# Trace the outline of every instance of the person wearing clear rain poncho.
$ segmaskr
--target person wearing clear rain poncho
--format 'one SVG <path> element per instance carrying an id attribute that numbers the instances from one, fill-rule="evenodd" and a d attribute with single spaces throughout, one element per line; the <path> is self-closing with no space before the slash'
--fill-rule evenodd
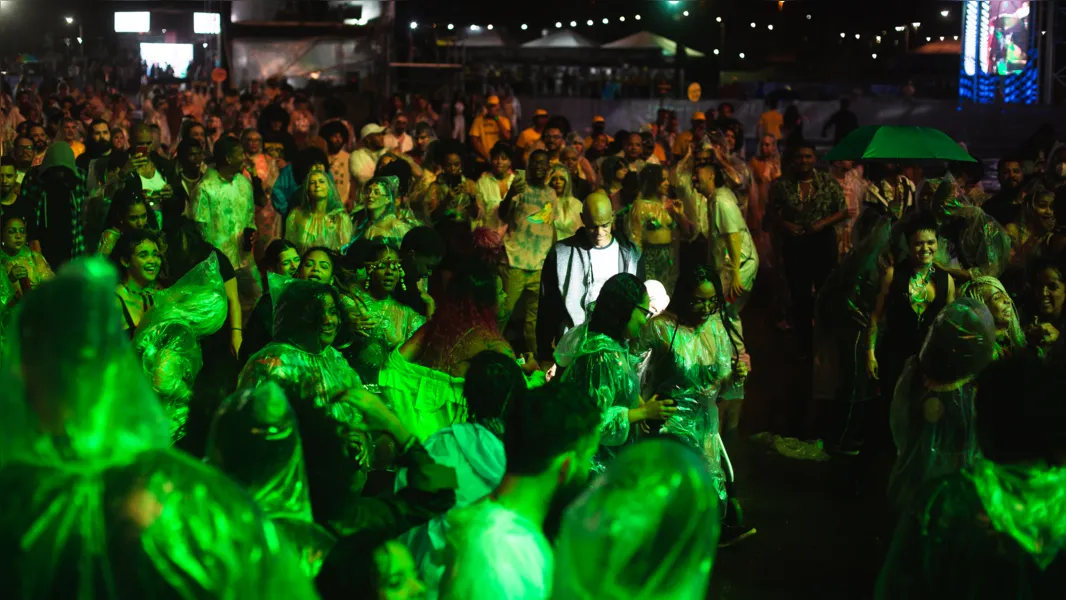
<path id="1" fill-rule="evenodd" d="M 304 186 L 304 202 L 288 215 L 285 225 L 285 239 L 295 245 L 299 253 L 303 254 L 309 248 L 320 246 L 338 251 L 349 243 L 353 237 L 353 230 L 351 221 L 343 206 L 334 186 L 324 171 L 313 170 L 308 173 Z"/>
<path id="2" fill-rule="evenodd" d="M 587 491 L 566 509 L 556 548 L 556 565 L 553 599 L 561 600 L 701 600 L 707 597 L 719 533 L 716 482 L 698 453 L 672 440 L 660 439 L 641 442 L 621 452 L 603 474 L 599 475 Z"/>
<path id="3" fill-rule="evenodd" d="M 347 390 L 361 388 L 359 376 L 347 363 L 339 351 L 332 346 L 343 326 L 341 304 L 338 292 L 330 286 L 313 281 L 301 280 L 283 280 L 279 278 L 271 282 L 271 294 L 274 299 L 273 340 L 249 359 L 239 376 L 238 387 L 255 387 L 267 381 L 278 380 L 300 386 L 317 406 L 326 406 L 335 418 L 344 423 L 358 424 L 358 415 L 348 406 L 335 400 L 337 394 Z"/>
<path id="4" fill-rule="evenodd" d="M 963 298 L 946 307 L 935 320 L 918 355 L 908 360 L 898 381 L 891 407 L 891 428 L 898 454 L 889 481 L 888 495 L 898 508 L 906 508 L 925 481 L 956 472 L 972 464 L 978 453 L 975 436 L 973 398 L 976 390 L 975 379 L 992 360 L 996 337 L 992 316 L 982 302 L 970 298 Z"/>
<path id="5" fill-rule="evenodd" d="M 1021 325 L 1017 308 L 1007 291 L 999 280 L 993 277 L 977 277 L 965 285 L 960 292 L 962 296 L 975 299 L 982 302 L 989 310 L 995 326 L 995 343 L 994 360 L 1001 360 L 1009 357 L 1021 351 L 1025 346 L 1025 338 Z"/>
<path id="6" fill-rule="evenodd" d="M 158 394 L 171 421 L 171 437 L 176 442 L 184 436 L 184 428 L 193 394 L 193 386 L 204 362 L 199 340 L 218 331 L 227 319 L 227 299 L 216 255 L 212 254 L 209 258 L 193 269 L 172 286 L 157 295 L 152 309 L 145 313 L 134 335 L 134 347 L 154 391 Z"/>
<path id="7" fill-rule="evenodd" d="M 281 388 L 272 381 L 259 387 L 239 392 L 227 399 L 218 410 L 212 422 L 207 445 L 206 462 L 215 466 L 244 487 L 298 554 L 301 567 L 309 577 L 314 577 L 334 541 L 333 536 L 314 522 L 301 442 L 296 417 Z"/>
<path id="8" fill-rule="evenodd" d="M 557 364 L 566 366 L 560 378 L 564 382 L 572 382 L 584 390 L 597 402 L 601 411 L 600 446 L 595 459 L 594 470 L 601 471 L 616 453 L 616 448 L 636 439 L 637 432 L 633 424 L 667 419 L 678 412 L 672 400 L 653 397 L 646 401 L 641 398 L 639 380 L 633 363 L 637 360 L 628 350 L 629 341 L 638 338 L 649 314 L 649 298 L 644 286 L 637 277 L 625 272 L 611 278 L 605 283 L 590 317 L 585 335 L 556 350 Z"/>
<path id="9" fill-rule="evenodd" d="M 931 482 L 900 521 L 877 584 L 876 600 L 930 600 L 948 598 L 963 600 L 993 600 L 1012 599 L 1047 600 L 1061 598 L 1066 580 L 1066 447 L 1066 406 L 1060 397 L 1066 382 L 1060 364 L 1045 366 L 1039 358 L 1023 355 L 993 364 L 981 377 L 975 401 L 977 437 L 982 456 L 958 473 Z M 1010 398 L 1010 407 L 1004 407 L 1004 398 Z"/>
<path id="10" fill-rule="evenodd" d="M 729 461 L 720 435 L 719 414 L 728 412 L 724 405 L 736 399 L 738 383 L 742 387 L 747 371 L 742 340 L 725 315 L 726 308 L 716 271 L 710 266 L 702 265 L 687 269 L 678 282 L 678 288 L 667 311 L 649 321 L 635 344 L 635 352 L 650 351 L 642 377 L 642 389 L 645 397 L 670 397 L 677 406 L 677 412 L 660 428 L 660 433 L 674 436 L 703 453 L 707 460 L 715 483 L 715 490 L 724 507 L 727 499 L 725 466 Z"/>
<path id="11" fill-rule="evenodd" d="M 399 180 L 395 175 L 372 178 L 364 187 L 361 194 L 362 215 L 363 221 L 357 227 L 357 236 L 369 240 L 376 240 L 399 247 L 405 234 L 420 224 L 408 207 L 400 205 L 399 188 Z"/>
<path id="12" fill-rule="evenodd" d="M 74 262 L 34 292 L 34 301 L 21 306 L 6 342 L 0 373 L 4 419 L 0 421 L 0 481 L 6 490 L 0 499 L 0 541 L 5 559 L 1 575 L 12 597 L 28 599 L 67 598 L 95 599 L 126 598 L 315 598 L 314 591 L 274 527 L 239 488 L 222 475 L 182 453 L 171 450 L 168 421 L 122 331 L 122 317 L 114 302 L 115 272 L 104 260 L 93 258 Z"/>

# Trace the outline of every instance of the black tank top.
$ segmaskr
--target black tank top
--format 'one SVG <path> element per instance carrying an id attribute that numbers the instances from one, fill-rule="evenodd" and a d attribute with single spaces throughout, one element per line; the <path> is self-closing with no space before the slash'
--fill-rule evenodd
<path id="1" fill-rule="evenodd" d="M 910 270 L 906 270 L 906 275 L 894 277 L 887 294 L 885 306 L 885 333 L 884 340 L 886 348 L 890 353 L 898 356 L 902 354 L 901 360 L 919 351 L 931 324 L 946 303 L 948 287 L 948 273 L 934 267 L 930 278 L 935 290 L 935 297 L 931 303 L 927 304 L 921 315 L 916 314 L 911 305 L 909 292 Z"/>

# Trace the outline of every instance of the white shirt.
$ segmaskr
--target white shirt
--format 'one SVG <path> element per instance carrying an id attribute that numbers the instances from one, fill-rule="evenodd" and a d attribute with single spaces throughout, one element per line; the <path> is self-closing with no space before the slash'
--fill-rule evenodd
<path id="1" fill-rule="evenodd" d="M 446 566 L 440 589 L 440 600 L 545 600 L 550 597 L 554 566 L 553 551 L 541 529 L 527 519 L 491 500 L 487 499 L 465 508 L 452 510 L 447 517 L 449 527 L 446 554 Z"/>
<path id="2" fill-rule="evenodd" d="M 491 229 L 503 235 L 506 230 L 506 224 L 501 221 L 498 214 L 498 208 L 502 201 L 500 182 L 491 172 L 485 172 L 478 180 L 476 185 L 478 192 L 477 201 L 481 215 L 481 226 Z M 512 172 L 503 179 L 505 190 L 509 190 L 515 176 Z"/>
<path id="3" fill-rule="evenodd" d="M 612 235 L 612 241 L 604 248 L 593 248 L 589 251 L 592 274 L 591 281 L 584 302 L 586 313 L 589 305 L 596 300 L 606 281 L 619 273 L 620 255 L 619 245 Z M 575 326 L 581 324 L 575 322 Z"/>
<path id="4" fill-rule="evenodd" d="M 142 175 L 139 175 L 143 190 L 146 194 L 149 193 L 153 194 L 162 190 L 166 183 L 160 171 L 157 168 L 152 178 L 147 178 Z"/>
<path id="5" fill-rule="evenodd" d="M 349 159 L 349 168 L 357 194 L 366 182 L 373 177 L 378 160 L 387 152 L 386 147 L 376 152 L 364 147 L 352 152 Z"/>
<path id="6" fill-rule="evenodd" d="M 411 136 L 405 133 L 398 136 L 391 133 L 387 133 L 384 139 L 384 144 L 386 148 L 403 153 L 407 153 L 413 149 L 413 140 Z"/>

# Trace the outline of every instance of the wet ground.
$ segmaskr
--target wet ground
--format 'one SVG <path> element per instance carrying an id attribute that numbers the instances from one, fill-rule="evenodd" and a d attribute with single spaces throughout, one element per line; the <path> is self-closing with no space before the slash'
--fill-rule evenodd
<path id="1" fill-rule="evenodd" d="M 806 437 L 817 435 L 816 427 L 789 428 L 787 414 L 806 414 L 810 401 L 810 381 L 792 335 L 776 328 L 777 316 L 765 296 L 755 298 L 742 317 L 753 364 L 739 436 L 725 441 L 737 474 L 738 494 L 748 523 L 758 529 L 757 534 L 730 548 L 720 550 L 713 573 L 711 597 L 720 600 L 811 599 L 871 599 L 879 569 L 889 545 L 894 518 L 884 504 L 884 467 L 873 468 L 864 457 L 838 457 L 822 462 L 789 459 L 749 439 L 751 434 L 767 430 Z M 829 405 L 820 412 L 824 418 L 837 413 Z M 812 424 L 831 418 L 800 420 Z"/>

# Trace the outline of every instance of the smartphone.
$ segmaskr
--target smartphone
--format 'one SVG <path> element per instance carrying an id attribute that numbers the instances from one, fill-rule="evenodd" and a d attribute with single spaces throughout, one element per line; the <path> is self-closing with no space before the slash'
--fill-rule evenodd
<path id="1" fill-rule="evenodd" d="M 526 178 L 526 171 L 523 169 L 518 169 L 515 173 L 514 183 L 520 181 L 525 182 Z"/>
<path id="2" fill-rule="evenodd" d="M 149 154 L 151 146 L 149 145 L 139 145 L 134 147 L 134 153 L 133 151 L 134 156 L 146 156 Z"/>
<path id="3" fill-rule="evenodd" d="M 256 232 L 256 230 L 252 228 L 244 228 L 242 236 L 242 246 L 244 251 L 249 253 L 252 249 L 253 243 L 253 239 L 252 239 Z"/>

